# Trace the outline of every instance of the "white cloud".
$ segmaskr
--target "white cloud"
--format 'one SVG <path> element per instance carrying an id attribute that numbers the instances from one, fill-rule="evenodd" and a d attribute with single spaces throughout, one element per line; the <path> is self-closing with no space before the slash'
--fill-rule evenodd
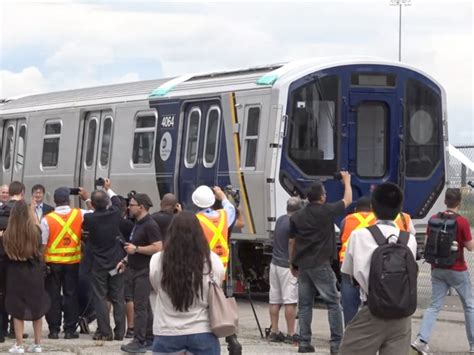
<path id="1" fill-rule="evenodd" d="M 48 87 L 48 84 L 42 73 L 35 67 L 28 67 L 17 73 L 5 70 L 0 70 L 0 98 L 11 98 L 20 95 L 25 95 L 38 93 L 47 91 Z"/>
<path id="2" fill-rule="evenodd" d="M 152 1 L 86 2 L 78 3 L 72 0 L 47 2 L 31 1 L 1 1 L 3 11 L 1 28 L 3 32 L 0 56 L 8 55 L 18 49 L 40 44 L 50 49 L 44 63 L 30 63 L 38 67 L 46 63 L 42 70 L 49 89 L 71 88 L 140 79 L 156 78 L 156 71 L 145 77 L 136 67 L 135 60 L 155 60 L 160 63 L 159 72 L 169 77 L 188 73 L 250 66 L 316 56 L 349 55 L 369 55 L 396 59 L 398 52 L 398 8 L 389 6 L 389 0 L 356 1 L 268 2 L 245 2 L 205 3 L 194 1 L 192 5 L 185 3 L 157 3 Z M 473 65 L 472 2 L 454 1 L 412 0 L 412 6 L 403 7 L 402 56 L 404 61 L 425 71 L 437 79 L 446 88 L 449 112 L 466 112 L 474 122 L 472 109 L 466 110 L 472 101 L 473 89 Z M 117 67 L 112 76 L 102 74 L 103 67 Z M 470 132 L 472 142 L 474 138 L 474 126 Z"/>

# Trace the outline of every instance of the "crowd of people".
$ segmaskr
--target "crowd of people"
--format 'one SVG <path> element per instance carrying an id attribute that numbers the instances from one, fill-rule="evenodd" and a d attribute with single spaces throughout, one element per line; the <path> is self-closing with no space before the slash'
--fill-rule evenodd
<path id="1" fill-rule="evenodd" d="M 447 188 L 445 199 L 447 209 L 430 218 L 427 232 L 425 258 L 431 265 L 432 296 L 430 305 L 424 314 L 421 326 L 416 339 L 411 340 L 411 317 L 417 306 L 416 280 L 418 275 L 418 268 L 415 260 L 419 258 L 414 227 L 409 215 L 402 212 L 403 193 L 396 184 L 384 183 L 375 187 L 369 196 L 364 196 L 356 201 L 354 213 L 347 215 L 341 222 L 341 247 L 338 253 L 334 225 L 338 216 L 343 216 L 345 210 L 352 202 L 351 176 L 346 172 L 341 172 L 344 194 L 343 199 L 333 203 L 326 203 L 326 190 L 321 182 L 315 181 L 308 191 L 306 203 L 293 196 L 287 202 L 287 214 L 277 218 L 273 239 L 273 252 L 270 270 L 270 292 L 269 296 L 271 325 L 269 340 L 275 342 L 297 343 L 299 353 L 315 353 L 311 329 L 314 299 L 318 293 L 327 306 L 330 335 L 330 354 L 363 355 L 367 354 L 402 355 L 409 353 L 410 347 L 421 354 L 431 354 L 428 345 L 434 324 L 449 289 L 454 288 L 460 296 L 464 308 L 466 333 L 470 347 L 469 351 L 474 354 L 474 302 L 469 274 L 464 256 L 464 249 L 473 250 L 474 246 L 468 220 L 458 214 L 461 201 L 460 189 Z M 279 330 L 278 320 L 281 306 L 285 307 L 287 335 Z M 295 334 L 296 308 L 299 322 L 300 334 Z M 454 221 L 451 236 L 446 227 L 449 219 Z M 436 223 L 440 223 L 440 228 L 436 229 Z M 434 258 L 431 253 L 438 253 Z"/>
<path id="2" fill-rule="evenodd" d="M 105 179 L 102 187 L 89 194 L 84 188 L 73 189 L 62 187 L 55 189 L 53 197 L 55 208 L 44 203 L 45 188 L 41 185 L 33 186 L 30 204 L 25 201 L 25 186 L 17 180 L 0 188 L 0 342 L 4 342 L 7 334 L 14 335 L 15 341 L 9 353 L 42 352 L 41 343 L 42 319 L 44 315 L 49 329 L 48 339 L 59 339 L 62 327 L 65 339 L 75 339 L 79 337 L 78 329 L 85 333 L 89 332 L 89 323 L 97 319 L 97 329 L 92 338 L 98 341 L 133 339 L 127 344 L 123 344 L 120 349 L 129 353 L 142 353 L 152 349 L 157 353 L 179 352 L 186 351 L 196 354 L 220 354 L 219 340 L 211 331 L 208 310 L 209 275 L 221 283 L 225 279 L 230 252 L 228 239 L 234 225 L 242 225 L 236 208 L 219 187 L 199 186 L 193 194 L 192 199 L 199 213 L 183 211 L 175 196 L 170 193 L 162 197 L 159 211 L 150 215 L 149 211 L 153 204 L 149 196 L 143 193 L 135 193 L 126 198 L 117 195 L 112 189 L 111 180 Z M 34 341 L 29 347 L 24 347 L 24 321 L 33 321 Z M 235 334 L 226 338 L 230 355 L 241 355 L 242 348 Z M 86 209 L 71 207 L 71 195 L 75 192 L 85 202 Z M 113 315 L 113 329 L 110 320 L 111 310 Z"/>
<path id="3" fill-rule="evenodd" d="M 41 352 L 42 319 L 44 315 L 49 329 L 48 339 L 59 339 L 62 329 L 65 339 L 79 338 L 78 330 L 88 334 L 90 322 L 97 320 L 97 329 L 92 338 L 98 341 L 133 339 L 119 348 L 127 353 L 143 353 L 151 349 L 155 353 L 220 354 L 220 345 L 210 326 L 208 294 L 211 279 L 222 282 L 226 279 L 231 253 L 229 240 L 233 228 L 243 228 L 243 221 L 238 209 L 219 187 L 199 186 L 191 196 L 198 213 L 184 211 L 172 193 L 162 196 L 158 212 L 151 214 L 152 200 L 145 193 L 135 193 L 125 198 L 116 194 L 109 179 L 105 179 L 102 187 L 89 194 L 85 189 L 56 188 L 53 195 L 55 208 L 44 202 L 45 188 L 39 184 L 32 187 L 30 204 L 25 201 L 25 186 L 17 180 L 0 188 L 0 343 L 9 335 L 16 338 L 10 353 Z M 318 294 L 328 307 L 331 354 L 407 354 L 410 347 L 422 354 L 429 354 L 429 343 L 434 323 L 449 289 L 455 288 L 464 306 L 466 330 L 470 351 L 474 352 L 474 304 L 469 274 L 464 256 L 464 248 L 472 251 L 474 247 L 468 220 L 458 214 L 462 196 L 458 189 L 447 189 L 445 199 L 446 209 L 430 219 L 427 232 L 425 258 L 432 266 L 432 301 L 424 315 L 417 337 L 411 340 L 411 316 L 416 308 L 417 246 L 413 224 L 409 215 L 402 212 L 403 194 L 398 185 L 386 183 L 376 186 L 370 195 L 357 199 L 353 213 L 346 216 L 341 223 L 341 249 L 336 246 L 335 222 L 352 203 L 351 175 L 341 171 L 344 195 L 341 201 L 328 203 L 325 187 L 319 180 L 311 185 L 304 201 L 295 196 L 287 200 L 287 213 L 277 219 L 273 236 L 273 253 L 269 273 L 270 282 L 269 307 L 271 323 L 269 341 L 297 344 L 299 353 L 316 352 L 312 342 L 313 301 Z M 234 333 L 226 338 L 230 355 L 240 355 L 243 349 Z M 34 342 L 25 348 L 24 321 L 33 321 Z M 86 209 L 71 207 L 71 193 L 76 193 L 85 203 Z M 279 311 L 284 306 L 287 334 L 279 330 Z M 436 254 L 445 241 L 451 253 L 450 258 Z M 451 240 L 448 225 L 453 225 Z M 299 333 L 295 329 L 298 317 Z"/>

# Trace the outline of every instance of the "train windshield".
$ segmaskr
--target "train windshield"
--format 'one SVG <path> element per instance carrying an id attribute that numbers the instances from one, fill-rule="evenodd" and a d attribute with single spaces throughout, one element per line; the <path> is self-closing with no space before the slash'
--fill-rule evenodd
<path id="1" fill-rule="evenodd" d="M 406 141 L 406 176 L 417 178 L 430 176 L 439 162 L 441 157 L 442 131 L 441 132 L 442 124 L 441 99 L 439 95 L 429 87 L 416 80 L 408 79 L 406 85 L 406 107 L 405 105 L 406 129 L 407 134 Z"/>
<path id="2" fill-rule="evenodd" d="M 289 137 L 288 156 L 306 175 L 332 175 L 336 168 L 336 139 L 335 135 L 337 122 L 336 118 L 338 114 L 337 110 L 339 81 L 336 75 L 319 78 L 315 77 L 309 82 L 293 91 L 290 99 L 291 111 L 289 118 L 288 137 Z"/>

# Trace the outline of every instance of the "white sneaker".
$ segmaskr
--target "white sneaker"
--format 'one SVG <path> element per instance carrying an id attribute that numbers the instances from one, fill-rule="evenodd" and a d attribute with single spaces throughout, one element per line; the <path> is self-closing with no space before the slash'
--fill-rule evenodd
<path id="1" fill-rule="evenodd" d="M 27 349 L 27 352 L 30 353 L 41 353 L 42 351 L 41 345 L 39 344 L 34 344 L 30 345 Z"/>
<path id="2" fill-rule="evenodd" d="M 411 344 L 411 347 L 416 350 L 419 354 L 424 355 L 429 355 L 430 353 L 429 347 L 428 344 L 422 341 L 418 338 Z"/>
<path id="3" fill-rule="evenodd" d="M 24 347 L 20 345 L 19 347 L 16 343 L 9 349 L 9 353 L 25 353 Z"/>

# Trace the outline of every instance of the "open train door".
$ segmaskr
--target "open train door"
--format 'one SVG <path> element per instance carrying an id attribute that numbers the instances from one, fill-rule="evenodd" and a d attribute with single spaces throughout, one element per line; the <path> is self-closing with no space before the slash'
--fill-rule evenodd
<path id="1" fill-rule="evenodd" d="M 2 178 L 0 181 L 4 184 L 8 184 L 13 180 L 22 181 L 23 179 L 23 168 L 25 163 L 26 141 L 27 128 L 26 119 L 22 118 L 18 119 L 7 120 L 3 122 L 2 147 Z"/>
<path id="2" fill-rule="evenodd" d="M 86 114 L 84 125 L 80 171 L 79 185 L 85 187 L 89 192 L 95 188 L 94 183 L 96 179 L 100 177 L 105 178 L 109 176 L 111 156 L 111 146 L 113 134 L 113 116 L 111 110 L 93 111 Z"/>

